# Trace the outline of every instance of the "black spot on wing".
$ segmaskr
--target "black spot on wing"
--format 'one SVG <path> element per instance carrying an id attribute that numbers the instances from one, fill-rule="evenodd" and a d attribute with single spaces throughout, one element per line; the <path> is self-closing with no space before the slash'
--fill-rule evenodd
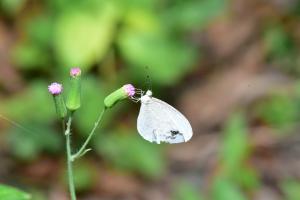
<path id="1" fill-rule="evenodd" d="M 171 130 L 170 132 L 172 136 L 175 136 L 176 135 L 181 133 L 177 130 Z"/>
<path id="2" fill-rule="evenodd" d="M 170 130 L 171 135 L 166 138 L 169 139 L 176 139 L 176 137 L 181 136 L 182 136 L 184 135 L 177 130 Z"/>

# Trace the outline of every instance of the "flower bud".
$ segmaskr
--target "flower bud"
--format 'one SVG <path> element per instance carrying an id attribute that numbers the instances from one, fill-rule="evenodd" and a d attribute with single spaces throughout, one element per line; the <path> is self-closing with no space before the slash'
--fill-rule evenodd
<path id="1" fill-rule="evenodd" d="M 72 68 L 70 71 L 70 89 L 68 94 L 67 99 L 66 105 L 69 110 L 74 111 L 78 109 L 80 107 L 81 103 L 81 72 L 80 68 L 76 67 L 77 68 Z"/>
<path id="2" fill-rule="evenodd" d="M 130 84 L 127 84 L 117 90 L 113 92 L 104 99 L 104 102 L 105 108 L 110 108 L 114 106 L 117 102 L 126 98 L 131 97 L 135 94 L 135 90 L 134 86 Z"/>
<path id="3" fill-rule="evenodd" d="M 63 89 L 62 85 L 58 83 L 53 83 L 48 86 L 48 90 L 53 96 L 54 101 L 55 105 L 56 111 L 59 117 L 62 118 L 66 117 L 67 113 L 67 110 L 65 105 L 64 100 L 61 94 Z"/>

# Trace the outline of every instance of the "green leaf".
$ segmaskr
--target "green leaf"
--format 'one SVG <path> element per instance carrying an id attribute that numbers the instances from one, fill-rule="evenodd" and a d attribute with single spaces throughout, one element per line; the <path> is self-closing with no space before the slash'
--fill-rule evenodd
<path id="1" fill-rule="evenodd" d="M 212 188 L 212 199 L 215 200 L 246 200 L 246 198 L 245 196 L 237 186 L 231 181 L 223 177 L 218 177 L 214 182 Z"/>
<path id="2" fill-rule="evenodd" d="M 63 140 L 62 142 L 63 135 L 58 134 L 48 126 L 45 124 L 31 124 L 27 123 L 21 125 L 26 128 L 26 130 L 15 127 L 11 129 L 8 135 L 8 143 L 12 154 L 20 159 L 25 160 L 32 160 L 38 157 L 42 152 L 53 153 L 57 153 L 62 149 L 63 145 Z"/>
<path id="3" fill-rule="evenodd" d="M 102 82 L 98 81 L 92 77 L 88 77 L 82 80 L 82 88 L 84 88 L 82 91 L 82 105 L 80 109 L 76 111 L 75 124 L 79 129 L 82 135 L 87 136 L 91 130 L 98 116 L 104 107 L 103 101 L 105 97 L 105 95 L 109 94 L 108 87 Z M 119 110 L 121 104 L 119 104 L 113 109 L 108 112 L 106 112 L 96 132 L 100 132 L 110 122 L 112 118 Z"/>
<path id="4" fill-rule="evenodd" d="M 284 29 L 279 25 L 275 26 L 273 26 L 266 30 L 264 36 L 264 40 L 266 48 L 267 53 L 272 57 L 276 57 L 281 58 L 289 55 L 293 49 L 293 42 L 290 37 Z"/>
<path id="5" fill-rule="evenodd" d="M 258 117 L 259 117 L 269 124 L 270 126 L 274 127 L 279 128 L 282 130 L 289 128 L 297 121 L 298 117 L 298 109 L 297 104 L 292 97 L 282 94 L 276 94 L 261 102 L 256 108 L 256 113 Z"/>
<path id="6" fill-rule="evenodd" d="M 0 199 L 5 200 L 30 200 L 31 198 L 32 197 L 28 194 L 22 191 L 12 187 L 8 186 L 7 186 L 0 184 Z"/>
<path id="7" fill-rule="evenodd" d="M 260 185 L 260 180 L 258 174 L 255 170 L 256 169 L 245 166 L 243 166 L 238 169 L 237 168 L 235 172 L 233 175 L 234 180 L 243 188 L 247 190 L 253 190 L 259 187 Z"/>
<path id="8" fill-rule="evenodd" d="M 0 3 L 0 11 L 2 10 L 9 15 L 15 16 L 13 15 L 16 15 L 20 10 L 21 12 L 21 10 L 26 3 L 27 0 L 1 0 Z"/>
<path id="9" fill-rule="evenodd" d="M 26 28 L 26 32 L 32 43 L 36 44 L 41 47 L 43 47 L 43 50 L 46 51 L 48 47 L 49 48 L 53 41 L 52 42 L 53 32 L 53 23 L 54 21 L 52 16 L 47 13 L 43 13 L 31 19 L 27 24 Z"/>
<path id="10" fill-rule="evenodd" d="M 196 57 L 196 53 L 194 49 L 186 44 L 175 41 L 156 35 L 145 33 L 138 33 L 133 30 L 124 30 L 120 35 L 118 42 L 122 53 L 126 60 L 131 64 L 129 69 L 132 79 L 137 79 L 141 82 L 144 77 L 145 72 L 144 67 L 149 66 L 152 74 L 153 82 L 160 83 L 165 85 L 169 85 L 178 82 L 187 72 L 191 70 L 193 63 Z"/>
<path id="11" fill-rule="evenodd" d="M 173 29 L 188 30 L 199 29 L 203 28 L 211 22 L 211 21 L 222 13 L 223 13 L 226 8 L 227 2 L 226 0 L 203 0 L 199 1 L 182 1 L 177 3 L 164 13 L 164 18 L 167 24 L 169 24 Z"/>
<path id="12" fill-rule="evenodd" d="M 300 182 L 295 180 L 288 180 L 284 181 L 281 185 L 281 187 L 284 193 L 285 197 L 286 200 L 299 200 L 300 198 Z"/>
<path id="13" fill-rule="evenodd" d="M 238 113 L 238 114 L 233 115 L 226 124 L 225 129 L 224 137 L 223 150 L 221 155 L 221 159 L 224 166 L 224 170 L 228 172 L 230 174 L 235 173 L 235 169 L 236 171 L 240 166 L 246 157 L 247 157 L 249 149 L 247 133 L 246 127 L 246 123 L 243 115 Z"/>
<path id="14" fill-rule="evenodd" d="M 145 141 L 134 131 L 134 133 L 129 132 L 125 131 L 118 131 L 115 133 L 107 133 L 98 136 L 95 142 L 97 152 L 109 161 L 115 166 L 120 169 L 139 173 L 149 178 L 156 178 L 160 176 L 163 172 L 165 168 L 165 161 L 162 155 L 162 149 L 158 146 Z"/>
<path id="15" fill-rule="evenodd" d="M 200 193 L 198 189 L 197 189 L 191 184 L 187 182 L 182 182 L 178 184 L 175 190 L 174 199 L 175 200 L 203 200 L 203 199 L 200 195 Z"/>
<path id="16" fill-rule="evenodd" d="M 85 9 L 74 9 L 66 10 L 58 19 L 55 26 L 54 35 L 54 48 L 59 60 L 63 65 L 70 66 L 80 66 L 85 69 L 89 69 L 94 63 L 101 61 L 109 49 L 112 42 L 115 31 L 118 14 L 114 4 L 109 1 L 102 1 L 101 5 L 95 7 L 91 10 Z"/>
<path id="17" fill-rule="evenodd" d="M 151 10 L 157 7 L 161 2 L 160 0 L 116 0 L 116 1 L 120 7 L 124 7 L 124 10 L 129 11 L 138 9 L 143 10 L 147 10 L 147 9 Z"/>
<path id="18" fill-rule="evenodd" d="M 45 69 L 51 65 L 53 59 L 49 53 L 50 48 L 52 48 L 53 36 L 53 19 L 48 13 L 44 13 L 34 17 L 29 20 L 25 20 L 25 29 L 23 34 L 26 35 L 26 39 L 18 43 L 13 50 L 13 60 L 16 66 L 26 69 L 41 68 Z"/>
<path id="19" fill-rule="evenodd" d="M 95 170 L 96 170 L 93 166 L 93 164 L 88 162 L 88 161 L 80 159 L 79 162 L 75 162 L 74 167 L 74 183 L 77 191 L 83 191 L 87 190 L 92 187 L 96 180 L 97 174 Z M 67 173 L 66 176 L 67 178 Z"/>
<path id="20" fill-rule="evenodd" d="M 43 81 L 32 81 L 29 86 L 20 93 L 16 95 L 6 99 L 1 102 L 0 106 L 1 114 L 20 123 L 28 121 L 34 122 L 38 122 L 42 123 L 50 121 L 56 117 L 56 113 L 55 108 L 53 101 L 53 97 L 49 93 L 47 88 L 47 84 Z"/>
<path id="21" fill-rule="evenodd" d="M 156 13 L 152 10 L 150 11 L 147 9 L 141 9 L 137 8 L 131 10 L 125 15 L 123 20 L 124 26 L 128 29 L 135 31 L 137 33 L 143 33 L 154 34 L 152 33 L 159 34 L 163 34 L 163 28 Z"/>
<path id="22" fill-rule="evenodd" d="M 17 67 L 19 67 L 23 69 L 29 69 L 40 68 L 46 65 L 49 63 L 49 59 L 48 55 L 45 55 L 44 49 L 40 47 L 36 44 L 32 42 L 31 43 L 27 42 L 28 43 L 21 43 L 16 46 L 13 50 L 13 60 Z"/>

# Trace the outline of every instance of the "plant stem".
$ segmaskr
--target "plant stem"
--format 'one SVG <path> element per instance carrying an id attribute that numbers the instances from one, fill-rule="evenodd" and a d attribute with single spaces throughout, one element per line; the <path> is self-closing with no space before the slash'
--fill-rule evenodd
<path id="1" fill-rule="evenodd" d="M 91 149 L 86 149 L 86 147 L 94 134 L 104 114 L 106 109 L 104 108 L 100 114 L 99 115 L 96 122 L 95 122 L 94 126 L 85 142 L 84 142 L 79 151 L 72 156 L 72 161 L 73 161 L 79 157 L 80 157 L 86 153 L 86 152 L 90 150 Z"/>
<path id="2" fill-rule="evenodd" d="M 64 121 L 63 120 L 63 125 L 64 131 L 66 138 L 66 144 L 67 162 L 68 180 L 69 187 L 69 191 L 71 196 L 71 200 L 76 200 L 76 196 L 74 184 L 73 172 L 72 163 L 72 157 L 71 148 L 70 139 L 71 129 L 72 117 L 72 113 L 71 113 L 68 120 L 67 125 L 67 129 L 65 129 Z"/>

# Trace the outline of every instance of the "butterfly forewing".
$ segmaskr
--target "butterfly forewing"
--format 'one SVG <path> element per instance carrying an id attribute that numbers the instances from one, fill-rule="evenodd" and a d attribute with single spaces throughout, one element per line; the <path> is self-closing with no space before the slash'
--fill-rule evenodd
<path id="1" fill-rule="evenodd" d="M 152 97 L 147 103 L 142 103 L 139 115 L 137 125 L 138 131 L 143 138 L 149 141 L 158 143 L 162 142 L 171 143 L 179 143 L 188 141 L 192 136 L 192 129 L 190 124 L 186 118 L 177 110 L 168 104 L 156 98 Z"/>

